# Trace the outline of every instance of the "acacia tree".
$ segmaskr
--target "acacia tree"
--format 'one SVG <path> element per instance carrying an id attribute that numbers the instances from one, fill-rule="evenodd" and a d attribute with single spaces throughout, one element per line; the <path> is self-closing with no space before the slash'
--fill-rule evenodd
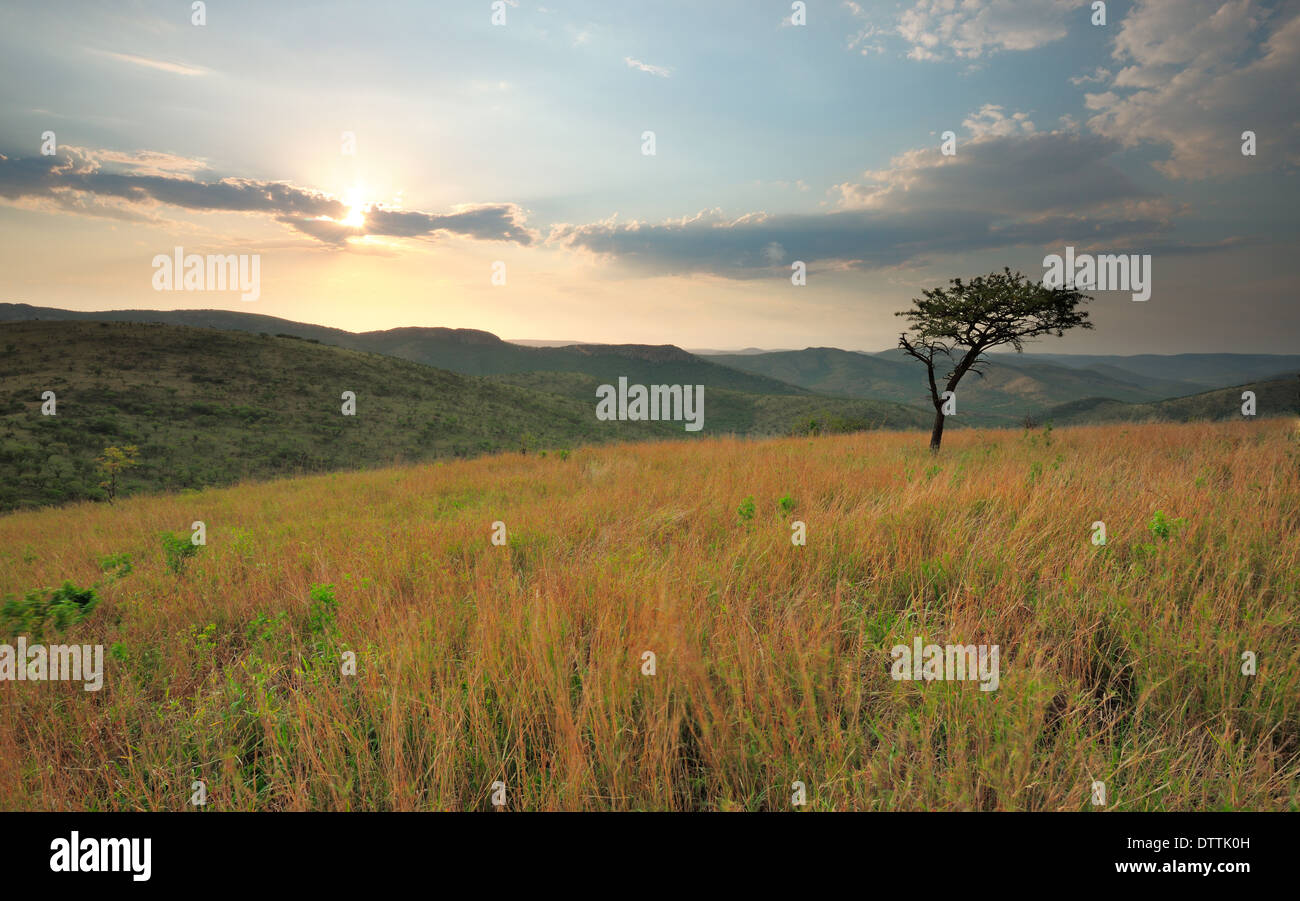
<path id="1" fill-rule="evenodd" d="M 134 445 L 126 445 L 121 447 L 114 446 L 106 447 L 102 453 L 97 459 L 98 468 L 106 476 L 105 480 L 99 483 L 99 487 L 105 489 L 109 503 L 113 503 L 117 494 L 119 477 L 124 470 L 138 465 L 137 453 L 139 449 Z"/>
<path id="2" fill-rule="evenodd" d="M 989 360 L 981 355 L 990 348 L 1009 344 L 1021 353 L 1023 339 L 1053 333 L 1060 338 L 1070 327 L 1092 328 L 1087 312 L 1077 309 L 1082 302 L 1093 299 L 1072 289 L 1046 287 L 1004 267 L 1003 272 L 977 277 L 966 283 L 955 277 L 948 287 L 922 291 L 924 297 L 913 300 L 913 309 L 894 314 L 910 319 L 909 328 L 900 335 L 900 348 L 926 365 L 931 398 L 936 414 L 930 444 L 932 453 L 940 449 L 945 419 L 943 392 L 954 392 L 962 377 L 971 370 L 982 376 Z M 946 359 L 950 366 L 941 390 L 935 368 Z"/>

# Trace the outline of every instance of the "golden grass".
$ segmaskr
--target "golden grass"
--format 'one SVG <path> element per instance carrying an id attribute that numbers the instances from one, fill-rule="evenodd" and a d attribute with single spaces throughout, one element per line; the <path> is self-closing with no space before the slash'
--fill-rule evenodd
<path id="1" fill-rule="evenodd" d="M 136 571 L 102 585 L 100 606 L 59 640 L 117 645 L 97 694 L 72 683 L 0 683 L 0 807 L 8 809 L 188 809 L 193 780 L 204 779 L 213 809 L 489 809 L 492 782 L 506 782 L 508 809 L 790 809 L 791 782 L 806 783 L 809 809 L 1088 809 L 1091 781 L 1105 781 L 1110 809 L 1295 809 L 1300 777 L 1300 451 L 1294 420 L 1247 423 L 1081 427 L 1028 436 L 1018 431 L 954 431 L 934 459 L 922 433 L 870 433 L 810 439 L 662 443 L 581 449 L 565 459 L 518 455 L 290 480 L 0 517 L 0 593 L 105 579 L 96 562 L 107 553 L 129 552 Z M 1000 688 L 983 693 L 975 682 L 905 682 L 891 679 L 889 648 L 919 635 L 928 642 L 1000 645 Z M 337 643 L 317 650 L 307 626 L 310 587 L 333 583 L 339 604 Z M 187 533 L 193 519 L 207 522 L 207 544 L 178 576 L 164 567 L 159 532 Z M 1146 530 L 1156 510 L 1187 523 L 1166 540 Z M 359 675 L 340 676 L 340 650 L 357 651 Z M 790 521 L 807 523 L 807 546 L 791 545 Z M 509 546 L 490 544 L 492 521 L 505 521 Z M 1258 654 L 1259 675 L 1241 674 L 1242 651 Z M 1093 521 L 1106 522 L 1108 546 L 1091 545 Z M 658 655 L 655 676 L 640 673 L 644 650 Z M 748 495 L 757 506 L 751 522 L 736 513 Z M 249 624 L 284 612 L 282 626 Z"/>

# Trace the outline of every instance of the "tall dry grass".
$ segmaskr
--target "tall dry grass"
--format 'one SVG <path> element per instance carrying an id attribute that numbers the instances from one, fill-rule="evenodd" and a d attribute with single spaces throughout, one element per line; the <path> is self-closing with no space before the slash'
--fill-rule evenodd
<path id="1" fill-rule="evenodd" d="M 8 809 L 185 809 L 200 778 L 215 809 L 487 809 L 493 781 L 505 782 L 509 809 L 790 809 L 791 782 L 805 782 L 810 809 L 1087 809 L 1092 780 L 1104 781 L 1111 809 L 1296 809 L 1300 783 L 1300 448 L 1294 420 L 1250 423 L 1092 427 L 1043 432 L 959 430 L 933 459 L 920 432 L 761 441 L 722 440 L 582 449 L 565 459 L 517 455 L 86 505 L 0 517 L 0 593 L 102 579 L 100 607 L 60 639 L 112 646 L 101 692 L 68 683 L 0 683 L 0 807 Z M 925 641 L 1000 645 L 1000 688 L 983 693 L 974 682 L 900 682 L 890 678 L 890 646 Z M 179 575 L 165 567 L 158 534 L 206 521 L 207 543 Z M 336 638 L 309 627 L 311 586 L 332 583 L 339 608 Z M 104 577 L 96 561 L 129 552 L 136 570 L 118 581 Z M 1157 511 L 1186 523 L 1164 539 L 1146 528 Z M 359 674 L 340 676 L 340 652 L 356 651 Z M 509 546 L 490 544 L 492 521 L 505 521 Z M 791 520 L 807 523 L 807 546 L 791 544 Z M 1258 654 L 1258 675 L 1241 674 L 1242 651 Z M 1090 543 L 1093 521 L 1106 522 L 1108 545 Z M 657 654 L 656 675 L 641 674 L 643 651 Z M 753 496 L 752 520 L 737 512 Z"/>

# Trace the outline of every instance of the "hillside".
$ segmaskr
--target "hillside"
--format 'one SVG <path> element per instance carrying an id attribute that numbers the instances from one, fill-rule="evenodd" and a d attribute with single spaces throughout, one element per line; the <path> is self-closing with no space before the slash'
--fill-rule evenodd
<path id="1" fill-rule="evenodd" d="M 1270 417 L 1300 414 L 1300 381 L 1294 376 L 1257 382 L 1151 403 L 1136 404 L 1119 402 L 1104 398 L 1091 398 L 1053 408 L 1043 413 L 1043 421 L 1051 421 L 1055 424 L 1075 424 L 1089 422 L 1177 422 L 1242 419 L 1242 393 L 1248 389 L 1256 393 L 1256 416 Z"/>
<path id="2" fill-rule="evenodd" d="M 742 392 L 723 389 L 706 388 L 706 431 L 753 435 L 783 435 L 810 430 L 823 433 L 882 428 L 895 429 L 928 427 L 934 415 L 922 409 L 884 401 L 830 397 L 809 394 L 793 395 Z M 561 395 L 577 400 L 592 398 L 601 380 L 581 373 L 547 372 L 532 372 L 490 377 L 495 381 Z M 964 424 L 954 420 L 954 428 Z"/>
<path id="3" fill-rule="evenodd" d="M 1146 401 L 1199 390 L 1199 386 L 1170 380 L 1153 380 L 1112 370 L 1103 372 L 1002 354 L 993 356 L 984 376 L 968 375 L 958 387 L 958 415 L 974 422 L 1011 424 L 1061 403 L 1099 396 L 1128 401 Z M 772 353 L 724 355 L 709 358 L 726 365 L 801 386 L 814 392 L 848 397 L 881 399 L 918 406 L 929 404 L 924 366 L 900 352 L 865 354 L 824 347 Z"/>
<path id="4" fill-rule="evenodd" d="M 292 335 L 340 347 L 390 356 L 473 376 L 520 376 L 506 381 L 514 384 L 561 385 L 560 392 L 573 397 L 572 385 L 614 383 L 620 375 L 640 384 L 703 384 L 722 401 L 715 424 L 722 428 L 769 434 L 781 431 L 780 423 L 806 416 L 841 423 L 878 421 L 911 426 L 917 413 L 897 410 L 898 403 L 922 411 L 929 410 L 923 367 L 897 349 L 868 354 L 827 347 L 702 355 L 670 345 L 556 345 L 552 342 L 508 342 L 482 330 L 432 327 L 408 327 L 358 333 L 250 313 L 216 310 L 78 312 L 18 304 L 0 304 L 0 320 L 157 322 L 272 335 Z M 986 377 L 968 376 L 959 388 L 958 416 L 949 426 L 1005 426 L 1053 417 L 1075 421 L 1110 421 L 1130 404 L 1144 404 L 1279 376 L 1300 368 L 1300 355 L 1236 354 L 1119 355 L 1021 354 L 994 352 Z M 759 403 L 752 398 L 725 398 L 724 391 L 784 398 Z M 872 402 L 848 408 L 826 397 Z M 587 376 L 587 382 L 567 379 L 569 373 Z M 810 399 L 801 403 L 788 399 L 802 395 Z"/>
<path id="5" fill-rule="evenodd" d="M 0 599 L 64 583 L 93 587 L 98 604 L 56 639 L 105 647 L 101 691 L 70 684 L 7 683 L 0 720 L 0 810 L 184 810 L 203 779 L 209 810 L 491 810 L 494 781 L 507 785 L 507 810 L 790 810 L 792 780 L 806 784 L 807 810 L 1089 810 L 1093 781 L 1105 783 L 1108 810 L 1295 810 L 1300 792 L 1300 432 L 1276 420 L 1237 423 L 953 432 L 935 458 L 922 431 L 748 441 L 714 439 L 581 447 L 566 458 L 520 454 L 321 476 L 0 516 Z M 895 680 L 893 648 L 918 642 L 998 647 L 997 667 L 987 680 Z M 187 558 L 164 555 L 161 536 L 198 520 L 207 523 L 206 543 Z M 34 628 L 6 617 L 1 642 Z M 1258 656 L 1258 673 L 1242 674 L 1245 650 Z M 1109 530 L 1105 546 L 1090 541 L 1097 519 Z M 806 524 L 806 545 L 792 544 L 794 522 Z M 509 534 L 500 547 L 490 540 L 498 520 Z"/>
<path id="6" fill-rule="evenodd" d="M 192 488 L 292 473 L 385 465 L 397 461 L 457 457 L 520 447 L 523 441 L 535 448 L 568 448 L 580 443 L 682 435 L 680 424 L 643 422 L 602 423 L 594 417 L 594 397 L 582 401 L 473 378 L 385 356 L 289 338 L 166 325 L 42 321 L 6 323 L 0 333 L 5 350 L 0 375 L 0 509 L 102 497 L 93 460 L 108 445 L 137 444 L 141 465 L 125 474 L 125 491 Z M 57 395 L 57 416 L 41 416 L 41 396 L 48 389 Z M 341 415 L 343 391 L 356 393 L 356 416 Z"/>
<path id="7" fill-rule="evenodd" d="M 1102 355 L 1034 353 L 1026 357 L 1032 360 L 1041 360 L 1072 368 L 1082 368 L 1126 374 L 1148 381 L 1169 380 L 1202 388 L 1222 388 L 1253 381 L 1269 380 L 1287 373 L 1300 370 L 1300 355 L 1215 353 L 1121 355 Z M 1191 389 L 1186 394 L 1197 393 Z"/>
<path id="8" fill-rule="evenodd" d="M 491 375 L 538 371 L 583 373 L 609 383 L 624 375 L 634 384 L 705 384 L 707 389 L 721 388 L 759 394 L 808 394 L 807 389 L 711 362 L 670 345 L 579 345 L 567 348 L 529 347 L 507 342 L 488 332 L 471 329 L 408 327 L 357 333 L 256 314 L 216 310 L 141 311 L 133 310 L 85 313 L 19 304 L 0 304 L 0 321 L 40 320 L 152 322 L 258 333 L 291 335 L 351 349 L 388 355 L 467 375 Z"/>

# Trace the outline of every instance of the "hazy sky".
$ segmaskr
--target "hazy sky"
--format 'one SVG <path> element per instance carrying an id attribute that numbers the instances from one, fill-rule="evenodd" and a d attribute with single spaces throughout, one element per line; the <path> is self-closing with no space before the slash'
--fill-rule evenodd
<path id="1" fill-rule="evenodd" d="M 1151 254 L 1152 298 L 1135 303 L 1128 292 L 1095 292 L 1092 331 L 1034 346 L 1064 352 L 1295 351 L 1300 344 L 1297 164 L 1300 160 L 1300 2 L 1157 0 L 1106 3 L 1106 25 L 1092 25 L 1092 3 L 1055 0 L 806 1 L 806 25 L 793 25 L 791 2 L 584 2 L 504 0 L 496 26 L 492 0 L 296 4 L 210 0 L 200 27 L 188 2 L 5 2 L 0 9 L 0 300 L 79 309 L 217 307 L 363 330 L 408 325 L 474 326 L 510 337 L 721 347 L 892 347 L 903 310 L 920 289 L 1010 266 L 1039 279 L 1048 252 Z M 155 292 L 153 259 L 178 245 L 193 254 L 260 254 L 260 299 L 244 303 L 236 292 Z M 807 285 L 790 284 L 794 260 L 807 263 Z M 1245 130 L 1256 132 L 1257 155 L 1242 155 Z M 41 155 L 45 131 L 55 132 L 55 155 Z M 955 133 L 955 154 L 941 153 L 944 131 Z M 490 280 L 500 260 L 506 284 Z"/>

